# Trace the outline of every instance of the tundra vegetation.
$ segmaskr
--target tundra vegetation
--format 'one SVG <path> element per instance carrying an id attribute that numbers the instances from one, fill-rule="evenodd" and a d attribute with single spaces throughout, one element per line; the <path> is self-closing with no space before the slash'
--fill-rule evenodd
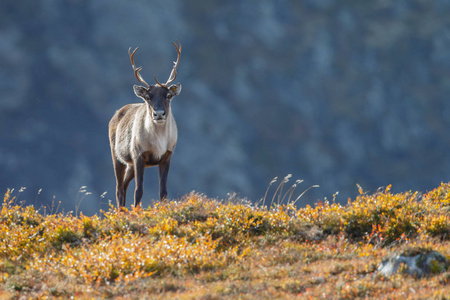
<path id="1" fill-rule="evenodd" d="M 157 202 L 147 208 L 138 207 L 119 211 L 114 207 L 93 216 L 67 212 L 48 213 L 48 209 L 35 207 L 17 202 L 17 193 L 9 191 L 4 195 L 0 218 L 0 298 L 71 298 L 84 299 L 113 297 L 125 299 L 150 298 L 160 299 L 293 298 L 305 299 L 328 298 L 352 299 L 357 298 L 427 298 L 446 299 L 450 293 L 450 270 L 437 269 L 421 279 L 402 271 L 387 278 L 376 271 L 384 258 L 395 253 L 412 253 L 436 251 L 450 258 L 450 184 L 444 184 L 424 194 L 412 191 L 394 194 L 389 186 L 374 193 L 365 193 L 361 188 L 358 196 L 344 205 L 325 199 L 312 206 L 301 206 L 301 199 L 296 202 L 291 197 L 292 188 L 283 194 L 279 188 L 276 195 L 254 204 L 249 201 L 232 197 L 225 200 L 211 199 L 204 195 L 193 192 L 175 201 Z"/>

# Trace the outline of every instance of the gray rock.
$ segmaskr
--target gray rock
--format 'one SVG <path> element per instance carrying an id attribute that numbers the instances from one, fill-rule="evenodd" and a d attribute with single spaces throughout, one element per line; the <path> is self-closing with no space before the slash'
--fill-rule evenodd
<path id="1" fill-rule="evenodd" d="M 432 274 L 440 273 L 446 271 L 450 265 L 448 259 L 443 255 L 435 251 L 418 253 L 415 251 L 411 253 L 403 253 L 384 260 L 382 262 L 378 268 L 378 271 L 385 276 L 390 276 L 399 272 L 403 272 L 410 275 L 421 277 Z"/>

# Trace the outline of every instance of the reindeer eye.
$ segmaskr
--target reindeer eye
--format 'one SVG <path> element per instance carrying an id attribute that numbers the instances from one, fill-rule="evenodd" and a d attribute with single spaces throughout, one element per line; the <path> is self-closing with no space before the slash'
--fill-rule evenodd
<path id="1" fill-rule="evenodd" d="M 168 95 L 167 93 L 166 99 L 170 100 L 173 96 L 173 95 L 169 93 Z"/>

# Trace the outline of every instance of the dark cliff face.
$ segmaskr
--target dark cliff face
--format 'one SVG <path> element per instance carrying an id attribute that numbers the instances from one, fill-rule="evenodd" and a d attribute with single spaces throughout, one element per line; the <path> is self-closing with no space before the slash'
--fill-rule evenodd
<path id="1" fill-rule="evenodd" d="M 168 77 L 175 57 L 170 41 L 180 40 L 184 47 L 177 80 L 183 84 L 183 90 L 171 106 L 179 129 L 179 141 L 172 160 L 168 186 L 170 197 L 175 198 L 195 189 L 214 197 L 225 197 L 230 191 L 255 201 L 262 197 L 270 179 L 292 173 L 293 177 L 306 180 L 300 190 L 317 183 L 321 187 L 305 195 L 304 202 L 316 201 L 339 191 L 338 200 L 345 201 L 357 193 L 356 182 L 371 191 L 382 185 L 392 184 L 398 190 L 426 190 L 450 179 L 450 137 L 448 133 L 450 109 L 450 3 L 446 1 L 372 1 L 366 3 L 351 1 L 260 1 L 252 4 L 240 1 L 166 1 L 162 4 L 137 1 L 132 5 L 119 1 L 81 1 L 71 4 L 48 0 L 30 4 L 0 3 L 0 189 L 27 187 L 27 192 L 18 197 L 32 204 L 51 201 L 53 194 L 66 210 L 73 210 L 82 197 L 78 189 L 85 185 L 92 194 L 84 197 L 80 206 L 82 210 L 94 212 L 109 199 L 114 199 L 114 178 L 107 135 L 107 125 L 114 112 L 125 104 L 141 101 L 133 95 L 132 85 L 136 84 L 127 53 L 127 48 L 139 46 L 144 79 Z M 144 205 L 157 198 L 157 169 L 146 169 Z M 105 191 L 109 192 L 104 199 L 99 196 Z"/>

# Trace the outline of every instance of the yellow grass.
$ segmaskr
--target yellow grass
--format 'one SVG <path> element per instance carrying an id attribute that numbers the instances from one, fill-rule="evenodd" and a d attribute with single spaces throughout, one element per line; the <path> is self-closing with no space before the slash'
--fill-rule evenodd
<path id="1" fill-rule="evenodd" d="M 402 273 L 386 278 L 375 271 L 383 258 L 391 254 L 420 249 L 436 250 L 450 258 L 450 184 L 442 185 L 424 195 L 414 192 L 393 194 L 388 187 L 368 196 L 360 189 L 360 195 L 344 206 L 323 200 L 314 206 L 296 208 L 293 201 L 287 205 L 255 206 L 243 201 L 221 202 L 193 192 L 176 202 L 156 204 L 152 207 L 120 211 L 113 208 L 96 216 L 74 216 L 70 214 L 42 214 L 32 206 L 19 206 L 8 191 L 4 197 L 0 218 L 0 298 L 109 298 L 130 299 L 143 298 L 216 299 L 233 298 L 254 299 L 275 298 L 298 299 L 335 298 L 343 299 L 366 298 L 429 298 L 444 299 L 450 295 L 450 270 L 424 278 L 416 278 Z"/>

